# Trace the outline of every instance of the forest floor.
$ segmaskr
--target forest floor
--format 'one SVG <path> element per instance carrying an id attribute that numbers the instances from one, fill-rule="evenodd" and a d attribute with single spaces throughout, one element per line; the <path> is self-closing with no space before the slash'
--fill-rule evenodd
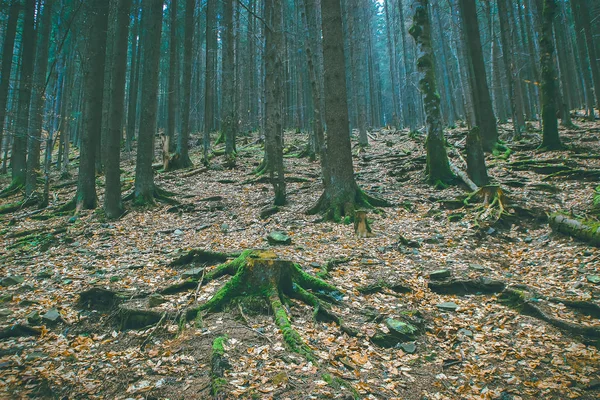
<path id="1" fill-rule="evenodd" d="M 423 135 L 374 131 L 371 146 L 353 160 L 361 187 L 396 204 L 370 216 L 373 237 L 357 238 L 351 225 L 323 222 L 304 212 L 322 193 L 319 163 L 292 157 L 286 158 L 287 175 L 294 178 L 288 184 L 289 203 L 271 217 L 259 218 L 260 211 L 272 201 L 272 189 L 268 181 L 255 181 L 250 172 L 259 164 L 261 155 L 252 138 L 240 139 L 237 169 L 222 169 L 223 157 L 213 158 L 211 170 L 201 169 L 198 147 L 193 150 L 194 169 L 156 173 L 156 183 L 174 193 L 183 206 L 160 204 L 151 208 L 133 208 L 119 221 L 105 221 L 101 211 L 55 216 L 56 208 L 74 197 L 75 181 L 54 181 L 49 208 L 38 214 L 27 208 L 0 217 L 0 279 L 4 279 L 0 299 L 0 330 L 19 324 L 39 327 L 38 335 L 0 339 L 0 398 L 88 398 L 203 399 L 211 397 L 211 358 L 213 339 L 225 334 L 224 356 L 230 361 L 224 376 L 226 398 L 310 399 L 315 398 L 416 399 L 479 398 L 502 399 L 591 399 L 600 397 L 600 351 L 597 343 L 540 320 L 503 301 L 497 293 L 482 294 L 479 290 L 432 291 L 430 273 L 443 269 L 451 272 L 450 282 L 486 282 L 482 276 L 536 294 L 530 300 L 559 319 L 598 329 L 598 315 L 587 316 L 549 298 L 599 302 L 600 249 L 551 231 L 544 212 L 566 211 L 579 216 L 589 212 L 597 180 L 553 174 L 565 167 L 600 171 L 600 124 L 577 120 L 578 128 L 560 130 L 568 151 L 539 153 L 540 131 L 532 130 L 522 141 L 508 144 L 514 151 L 507 160 L 489 155 L 489 174 L 513 202 L 531 211 L 501 225 L 477 219 L 482 210 L 475 205 L 453 209 L 451 200 L 468 193 L 459 185 L 437 190 L 424 181 Z M 293 300 L 288 307 L 293 326 L 315 354 L 313 362 L 288 350 L 272 315 L 241 305 L 204 316 L 201 326 L 188 323 L 182 331 L 175 319 L 167 318 L 145 329 L 120 330 L 118 315 L 83 309 L 78 302 L 80 292 L 99 286 L 135 297 L 177 283 L 188 266 L 172 266 L 170 262 L 194 247 L 223 253 L 256 248 L 271 248 L 280 258 L 294 261 L 310 274 L 317 274 L 328 260 L 339 259 L 326 280 L 344 291 L 344 300 L 332 308 L 360 332 L 356 337 L 347 336 L 336 324 L 314 320 L 312 308 Z M 417 316 L 425 329 L 414 341 L 385 347 L 374 342 L 375 333 L 390 332 L 386 320 L 407 315 Z M 155 309 L 166 314 L 207 300 L 229 278 L 223 277 L 202 287 L 166 296 Z M 465 169 L 457 154 L 464 146 L 465 128 L 448 131 L 452 162 Z M 290 246 L 270 246 L 264 238 L 272 231 L 283 231 L 293 239 Z M 135 157 L 124 154 L 124 187 L 132 187 Z M 306 135 L 290 133 L 286 138 L 290 155 L 302 149 Z M 384 288 L 394 283 L 411 289 L 407 294 Z M 0 206 L 19 200 L 21 194 L 0 200 Z M 358 289 L 377 282 L 381 286 L 370 292 Z M 0 177 L 0 187 L 8 185 L 8 177 Z M 543 160 L 533 165 L 514 161 Z M 97 179 L 102 199 L 103 176 Z"/>

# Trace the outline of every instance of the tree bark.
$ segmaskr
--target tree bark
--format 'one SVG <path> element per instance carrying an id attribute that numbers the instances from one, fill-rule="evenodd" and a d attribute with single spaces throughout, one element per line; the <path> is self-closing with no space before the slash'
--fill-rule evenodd
<path id="1" fill-rule="evenodd" d="M 112 219 L 119 218 L 123 212 L 121 197 L 120 166 L 120 146 L 123 128 L 125 97 L 125 86 L 127 67 L 127 41 L 121 39 L 129 35 L 129 20 L 132 0 L 118 0 L 114 30 L 115 34 L 113 39 L 112 54 L 109 60 L 111 75 L 111 89 L 109 93 L 109 103 L 108 128 L 106 148 L 105 171 L 106 185 L 104 203 L 104 208 L 107 218 Z"/>
<path id="2" fill-rule="evenodd" d="M 179 84 L 178 80 L 179 74 L 179 48 L 177 32 L 177 20 L 178 0 L 171 0 L 169 9 L 170 15 L 169 38 L 169 66 L 168 85 L 167 124 L 166 135 L 169 139 L 169 146 L 168 151 L 171 152 L 175 150 L 175 135 L 178 106 L 178 92 Z"/>
<path id="3" fill-rule="evenodd" d="M 12 62 L 14 51 L 14 45 L 19 14 L 21 6 L 19 2 L 12 1 L 8 13 L 8 19 L 6 29 L 4 33 L 4 38 L 2 52 L 2 63 L 0 73 L 0 153 L 2 149 L 4 126 L 5 121 L 8 96 L 8 91 L 12 66 Z"/>
<path id="4" fill-rule="evenodd" d="M 233 3 L 233 0 L 224 0 L 224 27 L 225 31 L 223 43 L 223 75 L 222 92 L 223 96 L 222 107 L 222 128 L 225 139 L 225 151 L 226 163 L 229 168 L 235 167 L 235 143 L 237 131 L 237 117 L 235 111 L 235 70 L 234 47 Z"/>
<path id="5" fill-rule="evenodd" d="M 144 60 L 142 67 L 142 87 L 140 127 L 137 156 L 135 181 L 134 202 L 139 205 L 152 204 L 156 193 L 152 164 L 154 153 L 154 138 L 157 126 L 158 89 L 160 50 L 160 45 L 163 11 L 163 2 L 155 0 L 142 6 L 142 41 Z"/>
<path id="6" fill-rule="evenodd" d="M 134 10 L 133 20 L 133 26 L 131 38 L 131 56 L 129 80 L 129 93 L 127 113 L 127 122 L 125 144 L 126 151 L 130 152 L 132 149 L 132 143 L 136 135 L 136 122 L 138 110 L 137 107 L 138 100 L 139 82 L 140 69 L 141 51 L 140 40 L 138 37 L 140 33 L 139 25 L 140 25 L 139 11 L 137 5 L 137 0 L 135 2 L 136 6 Z"/>

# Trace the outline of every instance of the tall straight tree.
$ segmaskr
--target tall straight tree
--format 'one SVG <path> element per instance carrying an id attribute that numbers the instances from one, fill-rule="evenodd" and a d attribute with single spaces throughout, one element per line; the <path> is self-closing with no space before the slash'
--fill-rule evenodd
<path id="1" fill-rule="evenodd" d="M 343 29 L 341 7 L 340 0 L 321 0 L 324 73 L 325 99 L 325 116 L 327 128 L 326 143 L 327 171 L 323 171 L 324 181 L 324 191 L 316 205 L 307 212 L 311 214 L 324 213 L 326 219 L 338 221 L 344 216 L 354 217 L 355 207 L 386 206 L 387 202 L 368 196 L 358 187 L 354 175 L 349 127 L 348 105 L 347 100 Z"/>
<path id="2" fill-rule="evenodd" d="M 222 92 L 223 96 L 222 103 L 222 127 L 225 138 L 225 151 L 226 163 L 229 168 L 235 167 L 235 144 L 237 129 L 237 119 L 235 111 L 235 76 L 234 43 L 233 6 L 233 0 L 224 0 L 223 4 L 224 10 L 223 14 L 225 34 L 222 42 L 223 50 L 223 61 Z"/>
<path id="3" fill-rule="evenodd" d="M 577 16 L 584 33 L 586 46 L 591 69 L 597 108 L 600 114 L 600 64 L 595 46 L 597 42 L 594 38 L 590 16 L 592 8 L 590 2 L 587 0 L 572 0 L 572 3 L 575 7 Z"/>
<path id="4" fill-rule="evenodd" d="M 30 105 L 34 67 L 35 45 L 35 22 L 36 0 L 25 0 L 23 28 L 21 43 L 21 59 L 20 76 L 17 109 L 17 118 L 15 134 L 13 140 L 11 163 L 12 169 L 12 182 L 9 188 L 17 188 L 21 187 L 25 184 L 26 174 L 26 162 L 27 140 L 29 121 Z"/>
<path id="5" fill-rule="evenodd" d="M 4 33 L 4 38 L 2 52 L 2 63 L 0 71 L 0 152 L 2 149 L 4 126 L 6 115 L 6 109 L 8 97 L 8 93 L 14 50 L 15 46 L 14 45 L 16 34 L 19 13 L 21 6 L 19 2 L 13 1 L 10 5 L 8 13 L 8 19 L 6 29 Z"/>
<path id="6" fill-rule="evenodd" d="M 84 95 L 83 128 L 81 135 L 80 159 L 77 192 L 75 202 L 76 210 L 97 208 L 97 197 L 95 183 L 96 161 L 97 149 L 100 143 L 104 82 L 103 78 L 106 58 L 106 49 L 109 3 L 105 0 L 90 0 L 85 3 L 85 23 L 81 27 L 87 37 L 83 43 L 85 58 L 83 62 L 83 91 Z"/>
<path id="7" fill-rule="evenodd" d="M 544 0 L 543 8 L 540 40 L 541 58 L 540 62 L 542 71 L 541 75 L 543 140 L 541 147 L 547 150 L 558 150 L 562 148 L 558 130 L 558 123 L 556 113 L 556 74 L 553 56 L 554 52 L 553 35 L 553 22 L 556 12 L 556 4 L 555 0 Z"/>
<path id="8" fill-rule="evenodd" d="M 216 64 L 217 41 L 216 22 L 216 5 L 215 0 L 207 0 L 206 11 L 206 58 L 205 81 L 205 103 L 204 124 L 203 147 L 203 163 L 208 166 L 208 153 L 210 145 L 210 134 L 214 126 L 214 114 L 215 116 L 214 102 L 217 87 L 215 78 Z"/>
<path id="9" fill-rule="evenodd" d="M 48 57 L 50 41 L 50 30 L 52 23 L 52 14 L 53 0 L 45 0 L 43 8 L 41 12 L 40 25 L 38 32 L 36 61 L 35 66 L 32 87 L 32 94 L 29 126 L 27 167 L 25 191 L 26 198 L 29 198 L 35 192 L 40 164 L 40 147 L 41 135 L 45 105 L 46 78 L 48 62 Z"/>
<path id="10" fill-rule="evenodd" d="M 419 84 L 424 100 L 427 128 L 426 148 L 427 152 L 427 170 L 428 180 L 432 183 L 449 183 L 454 177 L 451 171 L 445 147 L 445 140 L 443 131 L 440 104 L 440 98 L 436 86 L 435 62 L 431 38 L 431 21 L 429 15 L 429 0 L 419 0 L 415 9 L 414 22 L 409 32 L 414 38 L 420 53 L 417 62 L 418 69 L 423 74 Z"/>
<path id="11" fill-rule="evenodd" d="M 265 5 L 267 26 L 266 27 L 266 57 L 265 61 L 266 87 L 266 120 L 265 147 L 269 163 L 268 167 L 275 194 L 274 205 L 283 205 L 286 201 L 286 191 L 283 162 L 283 87 L 282 77 L 283 73 L 282 57 L 283 53 L 282 6 L 279 0 L 266 0 Z"/>
<path id="12" fill-rule="evenodd" d="M 141 54 L 141 50 L 139 36 L 139 28 L 140 22 L 138 1 L 135 0 L 134 7 L 131 47 L 131 57 L 129 79 L 129 90 L 127 114 L 127 121 L 125 147 L 126 151 L 131 151 L 132 147 L 132 143 L 135 137 L 139 83 L 139 77 Z"/>
<path id="13" fill-rule="evenodd" d="M 128 43 L 123 38 L 128 37 L 129 25 L 129 18 L 131 10 L 132 0 L 112 0 L 117 1 L 116 18 L 113 29 L 115 33 L 113 39 L 112 54 L 109 59 L 111 79 L 111 89 L 109 93 L 108 128 L 106 142 L 107 153 L 105 157 L 105 167 L 106 187 L 104 201 L 104 208 L 106 215 L 109 219 L 119 218 L 123 212 L 121 197 L 120 166 L 120 145 L 123 134 L 123 129 L 125 97 L 125 87 L 127 67 L 127 49 Z"/>
<path id="14" fill-rule="evenodd" d="M 467 55 L 473 99 L 473 104 L 475 116 L 475 124 L 480 128 L 482 143 L 484 151 L 491 151 L 498 140 L 498 134 L 496 120 L 494 113 L 490 94 L 486 78 L 486 73 L 482 49 L 476 5 L 474 0 L 459 0 L 459 4 L 465 35 L 467 51 Z"/>
<path id="15" fill-rule="evenodd" d="M 134 191 L 134 202 L 138 205 L 153 204 L 155 197 L 160 199 L 162 195 L 155 185 L 152 164 L 154 156 L 154 138 L 157 127 L 159 73 L 160 49 L 163 12 L 163 0 L 153 0 L 142 4 L 142 40 L 143 52 L 141 100 L 140 128 L 139 132 Z"/>
<path id="16" fill-rule="evenodd" d="M 179 59 L 177 27 L 177 20 L 178 0 L 171 0 L 169 10 L 170 15 L 169 34 L 169 59 L 168 92 L 167 130 L 166 135 L 169 141 L 169 153 L 175 149 L 175 134 L 178 109 L 178 92 L 179 84 L 178 80 L 179 74 Z"/>

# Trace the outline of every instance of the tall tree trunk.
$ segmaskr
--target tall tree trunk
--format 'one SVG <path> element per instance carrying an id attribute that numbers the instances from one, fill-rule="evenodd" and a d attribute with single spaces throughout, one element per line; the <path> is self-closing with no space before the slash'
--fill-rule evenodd
<path id="1" fill-rule="evenodd" d="M 163 1 L 154 0 L 149 3 L 144 3 L 142 7 L 142 41 L 144 60 L 142 67 L 142 81 L 140 126 L 136 164 L 134 195 L 134 202 L 139 205 L 146 204 L 153 204 L 156 193 L 152 164 L 154 156 L 154 139 L 157 127 L 158 95 L 160 50 L 163 10 Z"/>
<path id="2" fill-rule="evenodd" d="M 427 175 L 430 182 L 436 184 L 440 182 L 444 184 L 449 183 L 454 177 L 451 171 L 446 151 L 444 134 L 442 126 L 440 107 L 440 100 L 436 87 L 435 62 L 431 40 L 431 24 L 429 16 L 429 0 L 418 0 L 415 12 L 413 25 L 410 29 L 410 33 L 414 38 L 420 51 L 419 57 L 417 61 L 418 68 L 422 75 L 419 85 L 422 92 L 425 107 L 427 126 L 426 148 L 427 152 Z"/>
<path id="3" fill-rule="evenodd" d="M 40 165 L 40 147 L 41 135 L 45 105 L 46 78 L 48 62 L 48 58 L 50 39 L 50 28 L 52 24 L 52 14 L 53 0 L 45 0 L 41 18 L 37 43 L 37 49 L 35 69 L 33 78 L 32 93 L 29 127 L 27 167 L 25 191 L 26 198 L 31 197 L 36 189 L 38 176 Z"/>
<path id="4" fill-rule="evenodd" d="M 392 28 L 390 14 L 389 0 L 384 0 L 384 10 L 386 22 L 387 47 L 389 58 L 389 70 L 391 79 L 392 105 L 393 112 L 392 113 L 392 122 L 397 128 L 399 124 L 399 115 L 401 114 L 399 101 L 398 98 L 398 77 L 396 69 L 396 52 L 392 50 L 394 47 L 393 38 L 391 32 Z M 359 38 L 359 43 L 362 42 L 362 38 Z M 355 5 L 358 6 L 358 5 L 355 1 Z"/>
<path id="5" fill-rule="evenodd" d="M 590 17 L 591 8 L 589 2 L 586 0 L 572 0 L 572 2 L 576 7 L 577 11 L 576 13 L 579 17 L 585 36 L 587 51 L 588 53 L 592 75 L 596 100 L 596 106 L 600 114 L 600 62 L 599 62 L 595 45 L 597 41 L 595 40 L 593 35 Z"/>
<path id="6" fill-rule="evenodd" d="M 94 209 L 97 205 L 97 199 L 95 183 L 96 161 L 97 149 L 100 143 L 104 86 L 104 76 L 106 56 L 107 27 L 108 23 L 109 4 L 106 0 L 92 0 L 86 3 L 86 22 L 85 59 L 83 64 L 84 106 L 83 114 L 84 124 L 81 134 L 80 160 L 76 201 L 76 210 L 87 209 Z"/>
<path id="7" fill-rule="evenodd" d="M 558 130 L 558 124 L 556 114 L 556 75 L 553 57 L 554 52 L 553 37 L 553 22 L 556 11 L 556 4 L 555 0 L 544 0 L 540 38 L 542 79 L 541 83 L 542 89 L 542 109 L 543 139 L 541 147 L 550 150 L 557 150 L 562 148 Z"/>
<path id="8" fill-rule="evenodd" d="M 125 146 L 126 151 L 129 152 L 132 150 L 132 143 L 136 135 L 136 126 L 139 85 L 141 50 L 139 35 L 140 31 L 139 27 L 140 23 L 138 2 L 135 0 L 135 4 L 133 18 L 133 26 L 131 38 L 131 56 L 129 80 L 129 94 L 127 112 L 127 122 Z"/>
<path id="9" fill-rule="evenodd" d="M 237 131 L 237 117 L 235 113 L 235 71 L 234 48 L 233 2 L 234 0 L 224 0 L 224 27 L 225 31 L 223 43 L 223 80 L 222 91 L 223 95 L 222 108 L 222 128 L 225 139 L 225 151 L 226 163 L 229 168 L 235 167 L 235 143 Z"/>
<path id="10" fill-rule="evenodd" d="M 17 116 L 16 129 L 13 140 L 11 164 L 12 168 L 12 180 L 11 187 L 20 187 L 25 184 L 26 176 L 26 160 L 28 128 L 29 124 L 30 104 L 32 93 L 32 84 L 34 68 L 35 44 L 35 24 L 34 20 L 36 9 L 36 0 L 25 0 L 23 30 L 21 44 L 21 66 L 17 110 Z"/>
<path id="11" fill-rule="evenodd" d="M 487 82 L 480 37 L 476 6 L 474 0 L 459 0 L 459 7 L 461 12 L 465 33 L 467 48 L 467 56 L 470 66 L 469 71 L 472 75 L 471 81 L 472 85 L 473 104 L 475 113 L 475 124 L 480 128 L 482 143 L 484 151 L 491 151 L 498 139 L 498 134 L 495 115 L 493 111 L 491 99 Z"/>
<path id="12" fill-rule="evenodd" d="M 8 91 L 12 67 L 13 56 L 15 47 L 14 44 L 16 35 L 16 31 L 19 14 L 20 6 L 19 2 L 12 1 L 8 13 L 8 19 L 6 29 L 4 33 L 4 38 L 2 52 L 2 63 L 0 73 L 0 153 L 2 149 L 4 127 L 5 121 L 8 96 Z"/>
<path id="13" fill-rule="evenodd" d="M 183 70 L 181 116 L 181 127 L 177 143 L 177 153 L 175 158 L 178 166 L 185 168 L 193 165 L 189 157 L 188 146 L 190 134 L 191 87 L 192 75 L 192 62 L 194 26 L 194 12 L 196 0 L 186 0 L 185 11 L 185 21 L 183 49 Z"/>
<path id="14" fill-rule="evenodd" d="M 177 20 L 178 0 L 170 0 L 170 8 L 169 57 L 168 94 L 168 99 L 167 124 L 166 135 L 169 139 L 169 152 L 175 151 L 175 135 L 178 106 L 179 70 L 178 66 L 179 62 L 179 49 L 177 31 Z"/>
<path id="15" fill-rule="evenodd" d="M 576 1 L 570 1 L 571 9 L 575 24 L 576 40 L 576 45 L 580 62 L 582 76 L 584 83 L 584 87 L 586 106 L 588 113 L 588 118 L 593 121 L 594 119 L 594 105 L 595 101 L 594 97 L 593 80 L 591 74 L 591 70 L 587 52 L 585 37 L 585 33 L 583 28 Z"/>
<path id="16" fill-rule="evenodd" d="M 286 190 L 283 161 L 283 99 L 284 95 L 282 78 L 283 72 L 283 47 L 282 6 L 279 0 L 266 0 L 265 5 L 267 25 L 266 30 L 266 56 L 265 63 L 266 85 L 266 101 L 265 106 L 266 116 L 265 149 L 268 154 L 270 179 L 273 186 L 275 195 L 274 200 L 274 205 L 283 205 L 286 201 Z"/>
<path id="17" fill-rule="evenodd" d="M 217 38 L 216 25 L 216 7 L 215 0 L 207 0 L 206 13 L 206 59 L 205 82 L 205 103 L 204 124 L 203 147 L 203 163 L 208 166 L 209 162 L 208 155 L 210 144 L 210 134 L 214 127 L 215 108 L 214 107 L 217 86 L 215 77 L 216 67 Z"/>
<path id="18" fill-rule="evenodd" d="M 127 41 L 121 39 L 128 37 L 130 15 L 132 0 L 118 0 L 114 30 L 115 34 L 113 39 L 112 52 L 110 59 L 111 86 L 109 102 L 108 127 L 106 149 L 105 168 L 106 186 L 104 202 L 104 208 L 106 215 L 109 219 L 119 218 L 123 212 L 121 197 L 120 168 L 120 146 L 123 128 L 125 99 L 125 88 L 127 68 Z"/>

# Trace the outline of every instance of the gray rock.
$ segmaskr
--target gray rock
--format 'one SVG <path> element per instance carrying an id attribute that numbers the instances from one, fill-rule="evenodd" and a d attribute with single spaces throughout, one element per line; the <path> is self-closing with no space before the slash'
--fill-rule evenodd
<path id="1" fill-rule="evenodd" d="M 53 275 L 53 271 L 50 269 L 45 269 L 37 274 L 36 276 L 38 279 L 42 279 L 51 278 Z"/>
<path id="2" fill-rule="evenodd" d="M 38 312 L 36 311 L 32 311 L 26 316 L 27 322 L 31 325 L 38 325 L 41 320 L 41 318 Z"/>
<path id="3" fill-rule="evenodd" d="M 159 306 L 159 305 L 164 303 L 167 301 L 162 295 L 158 294 L 153 294 L 149 296 L 149 307 L 153 308 L 154 307 Z"/>
<path id="4" fill-rule="evenodd" d="M 227 233 L 229 229 L 229 225 L 225 223 L 224 222 L 221 226 L 221 230 L 223 233 Z"/>
<path id="5" fill-rule="evenodd" d="M 182 274 L 182 278 L 186 279 L 193 278 L 198 278 L 202 276 L 204 269 L 205 268 L 200 267 L 199 268 L 195 268 L 189 269 L 183 272 Z"/>
<path id="6" fill-rule="evenodd" d="M 24 281 L 24 278 L 20 276 L 7 276 L 0 281 L 0 285 L 3 286 L 12 286 L 20 284 Z"/>
<path id="7" fill-rule="evenodd" d="M 283 232 L 278 231 L 274 231 L 268 234 L 267 239 L 270 245 L 290 245 L 292 242 L 291 238 L 286 234 Z"/>
<path id="8" fill-rule="evenodd" d="M 587 278 L 588 282 L 595 284 L 600 284 L 600 276 L 598 275 L 588 275 Z"/>
<path id="9" fill-rule="evenodd" d="M 473 264 L 469 264 L 469 268 L 479 271 L 483 271 L 487 269 L 483 266 L 479 264 L 471 263 Z"/>
<path id="10" fill-rule="evenodd" d="M 462 328 L 457 332 L 460 334 L 467 337 L 473 337 L 473 332 L 470 330 Z"/>
<path id="11" fill-rule="evenodd" d="M 451 275 L 451 271 L 446 269 L 442 269 L 440 270 L 434 271 L 429 274 L 429 279 L 432 280 L 442 280 L 450 277 Z"/>
<path id="12" fill-rule="evenodd" d="M 0 318 L 3 317 L 7 317 L 11 315 L 13 313 L 10 310 L 6 309 L 0 309 Z"/>
<path id="13" fill-rule="evenodd" d="M 436 305 L 440 310 L 447 311 L 456 311 L 458 307 L 458 306 L 456 303 L 452 302 L 444 302 Z"/>
<path id="14" fill-rule="evenodd" d="M 401 346 L 402 350 L 407 353 L 410 354 L 414 354 L 416 351 L 416 345 L 413 343 L 403 343 Z"/>
<path id="15" fill-rule="evenodd" d="M 59 311 L 55 308 L 48 310 L 41 318 L 46 322 L 49 323 L 55 323 L 59 322 L 62 319 Z"/>
<path id="16" fill-rule="evenodd" d="M 184 232 L 182 230 L 178 229 L 176 229 L 173 233 L 175 234 L 173 235 L 180 236 L 184 234 Z"/>
<path id="17" fill-rule="evenodd" d="M 44 353 L 38 352 L 32 352 L 25 357 L 25 360 L 30 361 L 41 358 L 47 357 L 48 356 Z"/>
<path id="18" fill-rule="evenodd" d="M 418 333 L 418 329 L 414 326 L 408 323 L 392 318 L 389 318 L 385 320 L 386 325 L 394 336 L 399 336 L 403 340 L 414 340 Z"/>

